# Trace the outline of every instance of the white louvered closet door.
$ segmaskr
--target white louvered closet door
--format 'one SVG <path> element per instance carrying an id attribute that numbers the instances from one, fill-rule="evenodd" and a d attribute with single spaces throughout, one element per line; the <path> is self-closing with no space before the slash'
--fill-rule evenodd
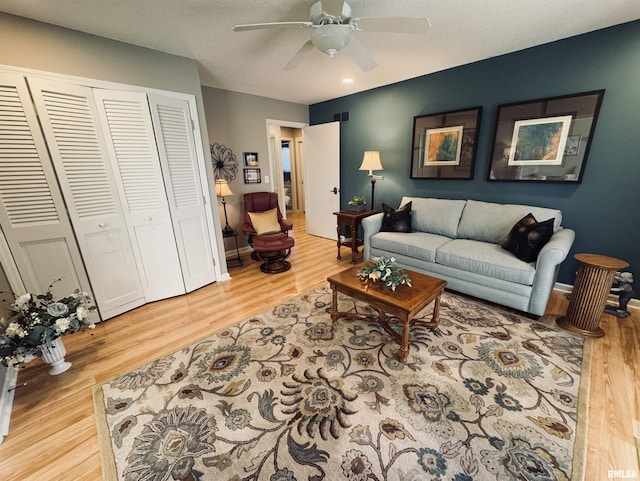
<path id="1" fill-rule="evenodd" d="M 100 120 L 104 129 L 111 160 L 116 176 L 116 182 L 132 240 L 147 302 L 186 293 L 172 223 L 146 96 L 144 93 L 94 89 Z"/>
<path id="2" fill-rule="evenodd" d="M 44 293 L 53 280 L 61 278 L 52 288 L 54 296 L 63 296 L 78 288 L 91 293 L 90 286 L 65 208 L 64 204 L 30 98 L 25 80 L 22 76 L 0 73 L 0 224 L 25 287 L 32 293 Z"/>
<path id="3" fill-rule="evenodd" d="M 185 286 L 189 292 L 215 281 L 215 277 L 210 230 L 206 212 L 206 201 L 203 191 L 188 101 L 150 94 L 149 99 L 155 132 L 174 228 Z"/>
<path id="4" fill-rule="evenodd" d="M 108 156 L 99 123 L 91 89 L 85 87 L 36 78 L 28 78 L 29 84 L 41 119 L 41 123 L 69 211 L 93 289 L 104 320 L 143 304 L 145 298 L 138 274 L 124 216 L 119 204 L 112 171 L 107 160 Z"/>

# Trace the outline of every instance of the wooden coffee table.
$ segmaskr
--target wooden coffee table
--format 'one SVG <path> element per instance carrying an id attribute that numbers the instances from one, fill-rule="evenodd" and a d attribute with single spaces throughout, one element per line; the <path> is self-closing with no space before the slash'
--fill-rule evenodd
<path id="1" fill-rule="evenodd" d="M 356 275 L 362 263 L 351 268 L 327 278 L 333 293 L 331 318 L 334 324 L 341 318 L 349 320 L 366 320 L 379 322 L 385 331 L 399 344 L 398 359 L 405 364 L 409 353 L 409 338 L 411 325 L 422 325 L 432 329 L 437 328 L 441 293 L 444 291 L 447 281 L 404 269 L 411 279 L 412 287 L 404 285 L 398 287 L 395 292 L 386 290 L 383 284 L 379 283 L 373 287 L 365 288 Z M 370 316 L 349 312 L 339 312 L 337 297 L 338 291 L 344 294 L 368 304 L 377 312 L 379 316 Z M 416 320 L 415 316 L 434 300 L 435 304 L 431 321 L 424 321 Z M 392 322 L 398 323 L 403 327 L 400 335 L 388 324 Z"/>

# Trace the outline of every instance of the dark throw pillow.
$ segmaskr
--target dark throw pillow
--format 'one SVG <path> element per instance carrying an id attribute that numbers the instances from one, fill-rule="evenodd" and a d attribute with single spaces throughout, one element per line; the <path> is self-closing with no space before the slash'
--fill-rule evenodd
<path id="1" fill-rule="evenodd" d="M 525 262 L 534 262 L 543 246 L 549 241 L 553 234 L 554 219 L 552 218 L 542 222 L 538 222 L 533 215 L 530 213 L 516 223 L 507 237 L 502 244 L 502 247 L 512 253 L 521 260 Z"/>
<path id="2" fill-rule="evenodd" d="M 411 208 L 412 202 L 409 202 L 396 210 L 389 206 L 383 203 L 383 218 L 380 232 L 397 232 L 408 233 L 412 232 L 411 217 Z"/>

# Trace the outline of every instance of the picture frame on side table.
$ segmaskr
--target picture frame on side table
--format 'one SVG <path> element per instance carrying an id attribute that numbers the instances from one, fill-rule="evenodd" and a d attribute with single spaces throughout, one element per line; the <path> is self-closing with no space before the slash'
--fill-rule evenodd
<path id="1" fill-rule="evenodd" d="M 474 168 L 482 106 L 465 109 L 424 115 L 414 117 L 413 128 L 411 179 L 472 179 L 474 174 Z"/>
<path id="2" fill-rule="evenodd" d="M 244 183 L 247 184 L 261 183 L 261 173 L 259 168 L 244 168 Z"/>
<path id="3" fill-rule="evenodd" d="M 594 130 L 604 94 L 604 90 L 587 92 L 500 105 L 498 106 L 494 130 L 494 140 L 487 180 L 492 181 L 512 181 L 577 183 L 581 182 Z"/>

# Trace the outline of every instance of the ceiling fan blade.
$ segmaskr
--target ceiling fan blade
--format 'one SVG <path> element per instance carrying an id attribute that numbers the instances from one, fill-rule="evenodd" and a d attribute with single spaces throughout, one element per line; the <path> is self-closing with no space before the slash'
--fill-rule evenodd
<path id="1" fill-rule="evenodd" d="M 374 59 L 358 41 L 352 36 L 349 44 L 345 50 L 355 62 L 359 65 L 361 69 L 365 72 L 372 70 L 378 65 Z"/>
<path id="2" fill-rule="evenodd" d="M 418 34 L 426 34 L 431 26 L 428 18 L 400 17 L 383 17 L 381 18 L 356 18 L 352 20 L 351 24 L 358 30 L 370 32 L 386 32 L 395 33 Z"/>
<path id="3" fill-rule="evenodd" d="M 310 39 L 304 43 L 285 65 L 281 69 L 287 71 L 295 69 L 299 65 L 302 60 L 309 52 L 315 48 Z"/>
<path id="4" fill-rule="evenodd" d="M 327 14 L 334 17 L 339 17 L 342 15 L 344 0 L 321 0 L 322 10 Z"/>
<path id="5" fill-rule="evenodd" d="M 294 27 L 303 28 L 314 26 L 312 22 L 304 21 L 306 22 L 280 22 L 266 23 L 248 24 L 238 25 L 234 26 L 232 30 L 235 32 L 255 30 L 278 28 L 290 28 Z"/>

